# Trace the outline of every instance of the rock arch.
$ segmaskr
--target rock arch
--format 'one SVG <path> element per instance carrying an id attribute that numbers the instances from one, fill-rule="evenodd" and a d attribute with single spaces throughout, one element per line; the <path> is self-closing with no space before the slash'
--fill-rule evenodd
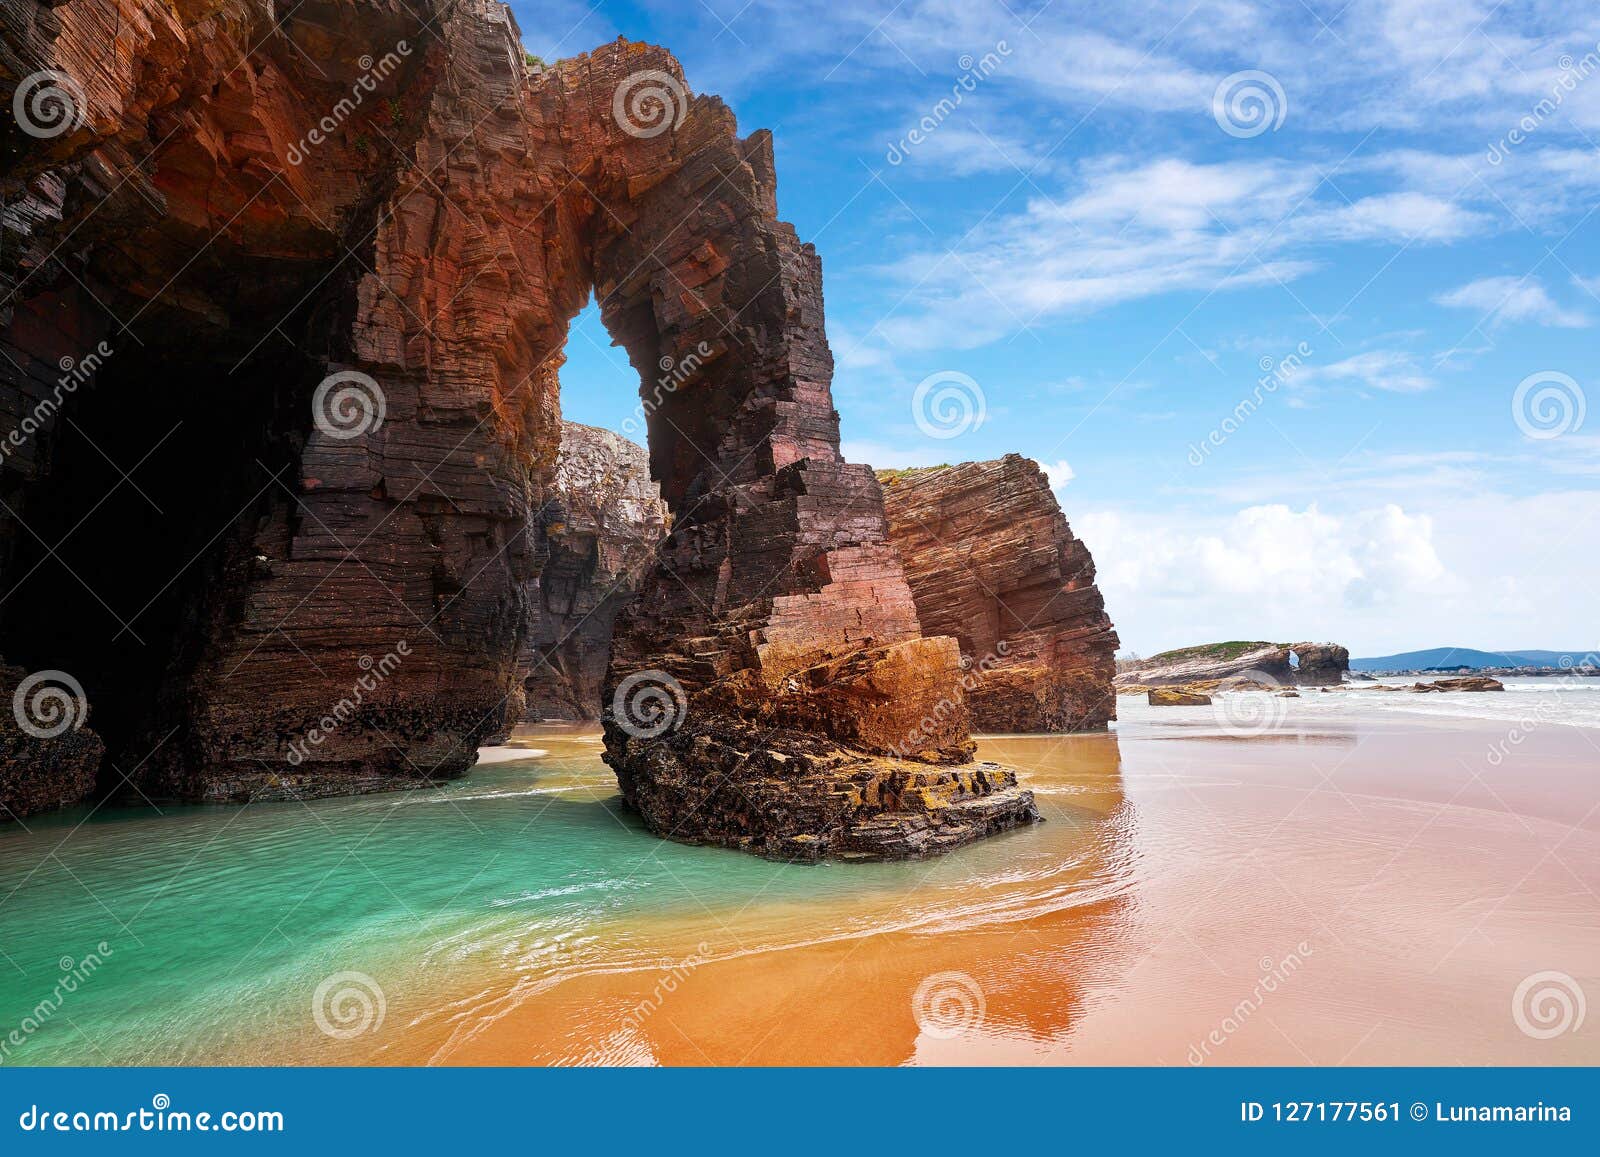
<path id="1" fill-rule="evenodd" d="M 655 685 L 673 719 L 607 718 L 607 754 L 627 798 L 657 833 L 789 857 L 919 855 L 1037 817 L 1031 798 L 1005 769 L 972 763 L 955 641 L 922 636 L 870 468 L 841 460 L 817 253 L 777 218 L 771 136 L 738 137 L 732 112 L 716 97 L 691 96 L 676 62 L 662 49 L 621 41 L 546 71 L 524 59 L 510 10 L 488 0 L 438 0 L 416 14 L 387 0 L 309 0 L 275 23 L 241 0 L 193 11 L 145 0 L 85 0 L 61 9 L 21 0 L 29 18 L 4 27 L 6 86 L 43 69 L 85 78 L 82 124 L 42 141 L 8 137 L 7 223 L 25 247 L 8 268 L 5 387 L 15 414 L 50 384 L 49 355 L 109 332 L 116 351 L 76 409 L 107 440 L 129 427 L 97 412 L 148 390 L 166 366 L 179 381 L 173 418 L 226 447 L 189 486 L 213 490 L 220 512 L 161 540 L 167 559 L 130 556 L 127 578 L 150 603 L 105 608 L 125 637 L 158 612 L 171 653 L 104 661 L 82 639 L 68 657 L 94 668 L 89 695 L 106 697 L 125 785 L 153 798 L 262 799 L 374 789 L 463 774 L 480 744 L 520 715 L 517 655 L 527 620 L 526 580 L 539 571 L 560 420 L 558 380 L 567 327 L 590 293 L 639 374 L 652 465 L 675 522 L 635 606 L 618 620 L 609 685 L 627 692 Z M 7 600 L 0 637 L 11 661 L 44 666 L 51 641 L 21 624 L 32 602 L 17 543 L 60 488 L 64 431 L 52 425 L 8 471 Z M 183 494 L 182 467 L 157 462 L 161 495 Z M 190 562 L 157 590 L 162 566 L 200 542 Z M 150 688 L 134 710 L 114 703 L 133 679 Z M 64 618 L 93 613 L 81 597 L 45 608 Z M 35 535 L 47 545 L 77 510 L 66 509 Z M 250 436 L 234 435 L 229 406 L 249 414 Z"/>

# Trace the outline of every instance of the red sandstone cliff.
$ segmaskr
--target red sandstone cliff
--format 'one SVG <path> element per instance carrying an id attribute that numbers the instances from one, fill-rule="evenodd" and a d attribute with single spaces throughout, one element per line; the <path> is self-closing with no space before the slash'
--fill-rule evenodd
<path id="1" fill-rule="evenodd" d="M 1095 583 L 1094 563 L 1086 545 L 1074 536 L 1042 471 L 1030 460 L 1011 453 L 1000 460 L 914 470 L 881 472 L 892 543 L 899 548 L 924 632 L 956 637 L 966 669 L 967 698 L 975 728 L 993 732 L 1063 732 L 1103 728 L 1117 714 L 1113 682 L 1118 639 Z"/>
<path id="2" fill-rule="evenodd" d="M 625 796 L 659 835 L 802 857 L 922 855 L 1037 817 L 1008 770 L 972 763 L 955 641 L 922 635 L 870 469 L 840 460 L 817 253 L 778 218 L 770 135 L 738 136 L 732 112 L 717 98 L 692 95 L 668 52 L 623 40 L 530 76 L 510 11 L 488 0 L 309 0 L 281 13 L 248 0 L 76 0 L 63 6 L 18 0 L 0 7 L 0 98 L 25 104 L 53 84 L 66 119 L 7 130 L 0 277 L 0 410 L 19 439 L 0 469 L 0 649 L 13 663 L 78 672 L 103 734 L 140 792 L 156 798 L 243 800 L 396 788 L 462 775 L 480 744 L 522 715 L 531 589 L 551 551 L 538 512 L 550 501 L 559 440 L 558 370 L 569 323 L 590 293 L 641 377 L 653 472 L 675 521 L 636 602 L 618 619 L 607 690 L 657 683 L 678 710 L 662 730 L 608 716 L 607 749 Z"/>

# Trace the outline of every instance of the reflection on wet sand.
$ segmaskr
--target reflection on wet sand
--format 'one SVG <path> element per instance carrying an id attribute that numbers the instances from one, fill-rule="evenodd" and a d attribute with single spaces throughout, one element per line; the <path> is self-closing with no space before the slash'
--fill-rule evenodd
<path id="1" fill-rule="evenodd" d="M 693 914 L 633 922 L 621 937 L 636 958 L 625 970 L 587 967 L 527 997 L 468 1003 L 449 1024 L 422 1021 L 374 1060 L 449 1063 L 865 1064 L 1097 1063 L 1126 1064 L 1594 1063 L 1600 1054 L 1578 1033 L 1540 1040 L 1520 1030 L 1509 1003 L 1523 978 L 1552 969 L 1600 991 L 1600 802 L 1588 732 L 1550 728 L 1527 739 L 1513 768 L 1486 762 L 1499 728 L 1484 723 L 1322 718 L 1267 741 L 1225 736 L 1214 725 L 1131 711 L 1116 735 L 985 738 L 979 754 L 1020 768 L 1049 822 L 880 879 L 884 886 L 767 904 L 758 896 L 729 911 L 711 899 Z M 858 868 L 777 868 L 831 881 Z M 705 960 L 673 973 L 703 943 Z"/>

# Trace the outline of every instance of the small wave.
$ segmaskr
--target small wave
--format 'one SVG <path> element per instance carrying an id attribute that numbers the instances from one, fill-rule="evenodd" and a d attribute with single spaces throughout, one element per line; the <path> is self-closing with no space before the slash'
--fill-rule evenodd
<path id="1" fill-rule="evenodd" d="M 555 897 L 574 895 L 590 891 L 608 891 L 620 889 L 636 889 L 649 886 L 646 882 L 630 879 L 610 879 L 523 892 L 514 897 L 503 897 L 488 901 L 492 907 L 504 907 L 534 902 Z"/>

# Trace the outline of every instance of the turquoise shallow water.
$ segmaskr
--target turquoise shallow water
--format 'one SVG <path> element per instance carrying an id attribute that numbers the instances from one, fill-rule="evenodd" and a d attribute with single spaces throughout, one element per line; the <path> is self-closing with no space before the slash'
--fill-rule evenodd
<path id="1" fill-rule="evenodd" d="M 8 1064 L 349 1060 L 337 1035 L 312 1030 L 316 987 L 329 976 L 358 972 L 383 993 L 384 1017 L 392 1028 L 429 1015 L 471 975 L 533 982 L 574 967 L 643 968 L 660 962 L 650 923 L 703 920 L 709 937 L 728 948 L 727 922 L 744 917 L 738 950 L 749 951 L 764 933 L 749 916 L 799 903 L 829 910 L 827 934 L 850 935 L 854 922 L 878 920 L 885 899 L 1019 868 L 1006 838 L 934 864 L 790 867 L 723 850 L 688 847 L 652 839 L 624 809 L 594 736 L 560 735 L 528 738 L 546 751 L 537 758 L 478 766 L 468 778 L 439 790 L 300 803 L 64 813 L 0 831 L 0 1035 Z M 337 983 L 353 993 L 341 1011 L 354 1022 L 377 1013 L 365 979 Z"/>

